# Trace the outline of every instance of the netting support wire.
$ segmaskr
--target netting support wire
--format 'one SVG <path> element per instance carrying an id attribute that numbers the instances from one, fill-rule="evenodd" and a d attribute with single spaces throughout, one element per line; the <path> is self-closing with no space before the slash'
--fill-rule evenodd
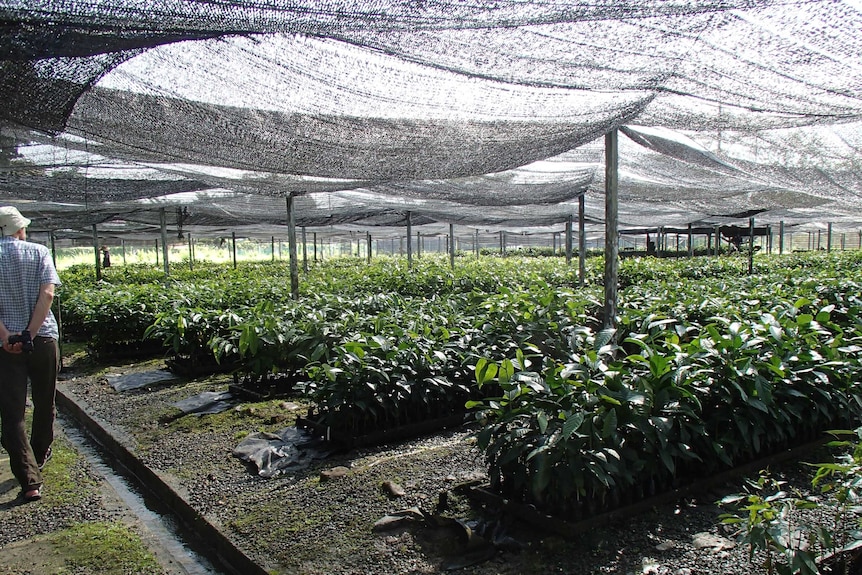
<path id="1" fill-rule="evenodd" d="M 307 241 L 307 236 L 306 227 L 302 226 L 301 230 L 302 246 L 303 268 L 304 273 L 307 274 L 308 272 Z"/>
<path id="2" fill-rule="evenodd" d="M 449 252 L 450 266 L 453 271 L 455 268 L 455 250 L 454 225 L 451 223 L 449 223 Z"/>
<path id="3" fill-rule="evenodd" d="M 755 221 L 754 217 L 749 217 L 749 243 L 748 266 L 748 274 L 753 276 L 753 265 L 754 243 L 754 233 Z"/>
<path id="4" fill-rule="evenodd" d="M 571 215 L 569 215 L 566 220 L 565 227 L 565 254 L 566 262 L 567 266 L 571 264 L 572 255 L 573 247 L 572 237 L 573 219 Z"/>
<path id="5" fill-rule="evenodd" d="M 779 255 L 783 255 L 784 251 L 784 242 L 785 228 L 785 224 L 782 219 L 779 223 Z"/>
<path id="6" fill-rule="evenodd" d="M 289 251 L 291 290 L 291 295 L 292 299 L 297 300 L 299 296 L 299 281 L 297 255 L 297 245 L 293 195 L 288 195 L 286 199 L 287 220 L 288 228 Z"/>
<path id="7" fill-rule="evenodd" d="M 830 221 L 827 225 L 827 253 L 831 253 L 832 243 L 832 236 L 833 238 L 832 229 L 832 224 Z"/>
<path id="8" fill-rule="evenodd" d="M 237 268 L 236 244 L 236 236 L 235 231 L 231 231 L 231 249 L 233 269 Z"/>
<path id="9" fill-rule="evenodd" d="M 166 214 L 165 208 L 160 208 L 159 216 L 160 222 L 162 246 L 162 255 L 164 272 L 167 277 L 169 274 L 169 265 L 168 248 L 167 237 Z"/>
<path id="10" fill-rule="evenodd" d="M 97 224 L 93 223 L 92 226 L 92 230 L 93 244 L 95 263 L 95 270 L 96 280 L 99 281 L 102 279 L 102 274 L 99 255 L 98 235 L 97 228 Z"/>
<path id="11" fill-rule="evenodd" d="M 618 133 L 616 128 L 605 134 L 605 259 L 604 282 L 604 317 L 603 328 L 612 330 L 616 325 L 618 270 L 619 266 L 618 259 L 619 242 L 618 221 Z"/>
<path id="12" fill-rule="evenodd" d="M 408 210 L 406 213 L 406 223 L 407 231 L 406 235 L 407 249 L 408 269 L 412 269 L 413 262 L 412 253 L 412 230 L 411 211 Z"/>
<path id="13" fill-rule="evenodd" d="M 585 196 L 582 192 L 579 197 L 578 232 L 579 275 L 579 286 L 583 287 L 585 283 L 586 267 L 586 245 L 585 222 Z"/>

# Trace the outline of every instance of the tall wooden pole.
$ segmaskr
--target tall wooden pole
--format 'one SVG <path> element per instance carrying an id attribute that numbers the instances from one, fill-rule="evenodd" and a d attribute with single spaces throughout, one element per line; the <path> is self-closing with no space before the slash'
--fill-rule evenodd
<path id="1" fill-rule="evenodd" d="M 783 220 L 779 222 L 779 255 L 783 255 L 784 251 L 784 246 L 785 224 Z"/>
<path id="2" fill-rule="evenodd" d="M 299 296 L 299 280 L 297 256 L 297 245 L 294 210 L 294 203 L 292 195 L 288 195 L 286 199 L 287 218 L 289 242 L 290 271 L 291 285 L 291 296 L 295 301 Z"/>
<path id="3" fill-rule="evenodd" d="M 571 214 L 566 218 L 565 231 L 565 254 L 566 262 L 567 266 L 571 265 L 572 253 L 573 252 L 572 231 L 573 223 Z"/>
<path id="4" fill-rule="evenodd" d="M 165 208 L 160 208 L 160 222 L 161 232 L 162 250 L 163 268 L 166 276 L 170 275 L 170 268 L 167 237 L 166 214 Z"/>
<path id="5" fill-rule="evenodd" d="M 413 262 L 412 245 L 412 215 L 410 211 L 406 211 L 407 243 L 407 247 L 408 269 L 412 269 Z"/>
<path id="6" fill-rule="evenodd" d="M 302 226 L 301 232 L 302 236 L 302 244 L 303 266 L 303 270 L 307 275 L 308 269 L 307 246 L 306 226 Z"/>
<path id="7" fill-rule="evenodd" d="M 236 269 L 237 267 L 236 240 L 236 236 L 235 231 L 231 231 L 231 249 L 233 268 Z"/>
<path id="8" fill-rule="evenodd" d="M 454 225 L 451 223 L 449 223 L 449 250 L 450 268 L 454 270 L 455 264 L 455 252 L 454 229 Z"/>
<path id="9" fill-rule="evenodd" d="M 688 247 L 688 256 L 693 258 L 694 252 L 693 239 L 692 224 L 688 223 L 687 235 Z"/>
<path id="10" fill-rule="evenodd" d="M 604 319 L 603 324 L 605 328 L 615 328 L 617 308 L 618 256 L 618 131 L 615 129 L 605 135 L 605 235 L 604 304 Z"/>
<path id="11" fill-rule="evenodd" d="M 578 230 L 578 243 L 579 265 L 579 286 L 584 286 L 586 272 L 585 268 L 586 254 L 585 214 L 585 197 L 583 193 L 579 197 Z"/>
<path id="12" fill-rule="evenodd" d="M 96 280 L 99 281 L 102 279 L 101 263 L 99 255 L 98 235 L 97 230 L 97 224 L 92 224 L 93 245 L 95 262 Z"/>
<path id="13" fill-rule="evenodd" d="M 753 274 L 753 265 L 754 243 L 754 229 L 755 223 L 753 217 L 749 217 L 749 256 L 748 271 L 749 275 Z"/>
<path id="14" fill-rule="evenodd" d="M 58 352 L 59 368 L 62 370 L 64 366 L 63 363 L 63 330 L 62 307 L 59 293 L 55 293 L 53 301 L 53 306 L 55 310 L 55 315 L 58 326 L 59 336 L 57 342 L 59 353 Z M 57 255 L 56 257 L 55 233 L 52 230 L 49 235 L 51 249 L 53 262 L 56 270 Z"/>

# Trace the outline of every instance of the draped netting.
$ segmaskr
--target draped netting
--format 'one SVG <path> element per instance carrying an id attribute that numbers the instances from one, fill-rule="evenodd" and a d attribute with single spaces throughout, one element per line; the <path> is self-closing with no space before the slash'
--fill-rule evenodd
<path id="1" fill-rule="evenodd" d="M 588 230 L 599 234 L 604 223 L 604 133 L 620 127 L 620 227 L 731 225 L 754 214 L 759 222 L 803 226 L 829 221 L 841 229 L 859 229 L 862 200 L 862 8 L 856 0 L 826 1 L 721 0 L 592 2 L 553 0 L 484 3 L 345 0 L 341 1 L 193 2 L 174 0 L 7 0 L 0 5 L 0 202 L 17 206 L 34 220 L 33 228 L 78 234 L 94 224 L 117 235 L 155 233 L 164 207 L 169 226 L 218 235 L 232 229 L 266 236 L 283 230 L 287 220 L 285 196 L 293 196 L 296 224 L 310 230 L 398 234 L 408 220 L 433 234 L 453 224 L 479 231 L 559 231 L 584 197 Z"/>

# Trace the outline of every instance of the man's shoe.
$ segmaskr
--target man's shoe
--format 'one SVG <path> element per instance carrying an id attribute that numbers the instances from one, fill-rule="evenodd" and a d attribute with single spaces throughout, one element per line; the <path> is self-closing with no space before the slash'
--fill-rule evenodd
<path id="1" fill-rule="evenodd" d="M 32 502 L 40 500 L 42 498 L 41 493 L 39 489 L 31 489 L 33 490 L 23 491 L 21 496 L 25 502 Z"/>
<path id="2" fill-rule="evenodd" d="M 50 447 L 49 446 L 48 450 L 45 455 L 44 459 L 40 464 L 39 462 L 39 467 L 40 471 L 44 468 L 45 464 L 51 459 L 52 455 L 52 448 Z"/>

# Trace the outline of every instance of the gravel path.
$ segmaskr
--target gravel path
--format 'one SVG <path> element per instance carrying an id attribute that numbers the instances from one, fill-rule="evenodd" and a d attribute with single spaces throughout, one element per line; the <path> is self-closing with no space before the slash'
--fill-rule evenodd
<path id="1" fill-rule="evenodd" d="M 567 539 L 497 514 L 466 497 L 460 485 L 484 479 L 485 467 L 466 430 L 461 429 L 371 449 L 355 449 L 312 462 L 308 468 L 270 478 L 259 477 L 231 453 L 247 433 L 279 430 L 301 410 L 292 398 L 264 409 L 245 402 L 218 416 L 180 416 L 173 403 L 204 391 L 223 391 L 229 379 L 218 377 L 180 383 L 151 385 L 142 389 L 118 392 L 109 385 L 105 375 L 157 369 L 157 363 L 114 365 L 98 373 L 69 369 L 60 391 L 85 402 L 90 414 L 123 432 L 123 442 L 150 467 L 166 475 L 187 494 L 188 501 L 259 565 L 273 573 L 361 575 L 426 574 L 446 573 L 448 567 L 475 562 L 454 572 L 474 575 L 541 574 L 761 574 L 766 571 L 748 558 L 748 550 L 734 544 L 732 533 L 717 520 L 722 510 L 713 503 L 724 494 L 740 491 L 743 479 L 705 494 L 656 507 L 637 516 Z M 47 528 L 54 519 L 33 508 L 21 527 L 4 525 L 0 535 L 1 544 Z M 808 482 L 803 467 L 793 464 L 772 471 L 805 488 Z M 399 512 L 403 517 L 385 529 L 374 529 L 376 521 Z M 345 475 L 323 480 L 320 473 L 339 468 Z M 105 513 L 103 504 L 93 501 L 93 508 Z M 496 528 L 493 546 L 489 541 L 491 528 Z M 72 513 L 61 520 L 75 520 Z"/>

